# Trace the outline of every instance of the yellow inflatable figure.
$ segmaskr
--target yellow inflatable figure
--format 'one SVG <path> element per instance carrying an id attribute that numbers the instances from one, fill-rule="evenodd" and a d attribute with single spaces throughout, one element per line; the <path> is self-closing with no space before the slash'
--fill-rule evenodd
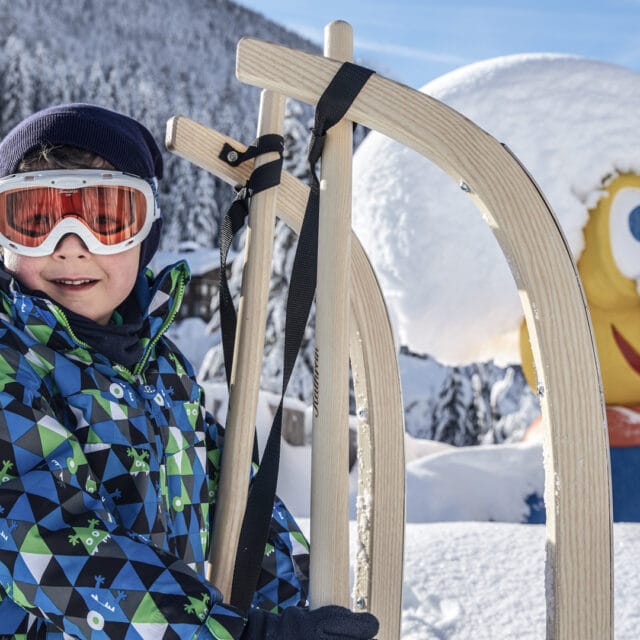
<path id="1" fill-rule="evenodd" d="M 637 282 L 640 277 L 640 176 L 632 174 L 620 174 L 606 184 L 606 193 L 589 213 L 589 220 L 584 230 L 585 248 L 578 262 L 578 268 L 589 307 L 596 343 L 606 403 L 609 408 L 620 405 L 638 410 L 640 403 L 640 295 Z M 611 445 L 626 446 L 640 443 L 640 437 L 636 441 L 625 444 L 620 440 L 632 435 L 630 429 L 640 435 L 640 415 L 627 416 L 626 434 L 613 432 L 619 418 L 630 412 L 608 409 Z M 530 385 L 535 389 L 536 383 L 527 327 L 523 321 L 520 334 L 520 348 L 524 373 Z"/>

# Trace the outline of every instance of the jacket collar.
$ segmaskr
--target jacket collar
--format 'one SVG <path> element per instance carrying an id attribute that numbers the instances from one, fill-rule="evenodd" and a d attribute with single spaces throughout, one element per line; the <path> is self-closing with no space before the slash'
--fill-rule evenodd
<path id="1" fill-rule="evenodd" d="M 80 348 L 88 351 L 92 358 L 111 360 L 127 366 L 132 362 L 119 362 L 128 357 L 116 348 L 107 359 L 101 353 L 109 350 L 104 341 L 92 338 L 93 332 L 89 329 L 91 321 L 74 323 L 74 314 L 70 313 L 40 292 L 26 290 L 20 283 L 7 272 L 0 263 L 0 293 L 3 310 L 12 320 L 16 327 L 25 331 L 33 340 L 56 350 L 68 351 Z M 134 342 L 139 343 L 139 349 L 133 361 L 136 365 L 133 369 L 140 372 L 146 363 L 153 346 L 168 328 L 178 312 L 190 274 L 187 262 L 181 261 L 162 270 L 156 278 L 148 268 L 138 276 L 132 294 L 137 304 L 124 303 L 130 315 L 133 308 L 138 317 L 123 317 L 125 328 L 121 330 L 122 325 L 108 325 L 114 327 L 113 331 L 103 327 L 104 332 L 111 338 L 125 335 L 130 349 Z M 133 342 L 131 336 L 133 330 Z"/>

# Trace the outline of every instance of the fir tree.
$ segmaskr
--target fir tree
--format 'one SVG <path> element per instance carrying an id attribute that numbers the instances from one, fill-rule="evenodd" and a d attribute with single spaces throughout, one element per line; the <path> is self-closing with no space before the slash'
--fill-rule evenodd
<path id="1" fill-rule="evenodd" d="M 451 372 L 448 382 L 441 390 L 434 410 L 433 421 L 433 439 L 458 446 L 475 444 L 476 439 L 473 430 L 473 424 L 469 419 L 469 380 L 461 374 L 459 368 L 454 368 Z"/>

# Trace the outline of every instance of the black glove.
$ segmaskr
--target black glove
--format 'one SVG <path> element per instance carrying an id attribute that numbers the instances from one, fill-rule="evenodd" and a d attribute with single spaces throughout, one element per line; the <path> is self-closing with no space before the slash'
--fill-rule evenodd
<path id="1" fill-rule="evenodd" d="M 293 607 L 285 609 L 283 613 L 278 615 L 255 609 L 249 610 L 247 626 L 240 640 L 335 640 L 339 639 L 370 640 L 374 638 L 379 626 L 377 619 L 371 613 L 353 613 L 348 609 L 340 606 L 331 605 L 312 610 Z"/>

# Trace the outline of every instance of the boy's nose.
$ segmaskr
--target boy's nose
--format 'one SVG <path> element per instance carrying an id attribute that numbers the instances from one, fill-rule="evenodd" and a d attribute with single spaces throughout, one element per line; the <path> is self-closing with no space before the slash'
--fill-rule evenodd
<path id="1" fill-rule="evenodd" d="M 73 258 L 77 257 L 79 258 L 86 257 L 89 253 L 89 251 L 81 238 L 74 234 L 67 234 L 60 239 L 52 255 L 61 259 Z"/>

